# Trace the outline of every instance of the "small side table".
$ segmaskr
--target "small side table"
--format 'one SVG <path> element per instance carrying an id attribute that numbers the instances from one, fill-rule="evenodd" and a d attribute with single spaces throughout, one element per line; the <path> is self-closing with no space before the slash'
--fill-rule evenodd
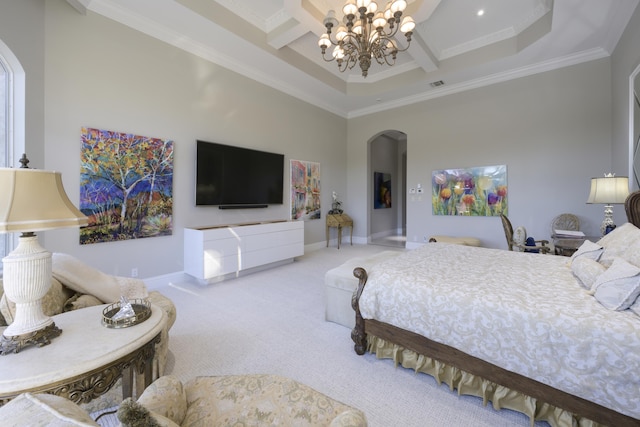
<path id="1" fill-rule="evenodd" d="M 587 236 L 582 238 L 578 238 L 556 237 L 552 236 L 555 254 L 558 255 L 571 257 L 583 243 L 585 240 L 589 240 L 593 242 L 599 241 L 600 237 L 594 236 Z"/>
<path id="2" fill-rule="evenodd" d="M 327 214 L 326 219 L 326 234 L 327 248 L 329 244 L 330 228 L 337 228 L 338 239 L 338 250 L 340 247 L 342 236 L 342 229 L 345 227 L 350 227 L 350 243 L 352 246 L 353 225 L 353 221 L 347 214 L 341 213 L 343 214 Z"/>
<path id="3" fill-rule="evenodd" d="M 24 392 L 38 393 L 43 392 L 62 396 L 77 403 L 86 403 L 108 391 L 122 377 L 123 398 L 132 397 L 135 381 L 136 397 L 154 380 L 153 362 L 156 345 L 159 341 L 162 329 L 166 322 L 164 310 L 152 304 L 152 315 L 141 323 L 130 327 L 118 329 L 107 328 L 101 324 L 102 310 L 108 305 L 103 305 L 80 309 L 53 316 L 56 325 L 62 329 L 62 334 L 43 347 L 30 346 L 23 349 L 19 353 L 0 356 L 0 406 Z"/>

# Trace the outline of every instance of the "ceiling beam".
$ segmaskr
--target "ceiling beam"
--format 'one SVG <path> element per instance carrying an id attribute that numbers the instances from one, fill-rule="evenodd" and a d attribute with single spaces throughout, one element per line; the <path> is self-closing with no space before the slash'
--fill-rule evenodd
<path id="1" fill-rule="evenodd" d="M 280 49 L 308 33 L 308 29 L 296 19 L 292 18 L 286 22 L 267 34 L 267 43 L 272 47 L 276 49 Z"/>
<path id="2" fill-rule="evenodd" d="M 66 0 L 68 4 L 69 4 L 80 13 L 83 15 L 86 15 L 89 8 L 89 6 L 92 0 Z"/>

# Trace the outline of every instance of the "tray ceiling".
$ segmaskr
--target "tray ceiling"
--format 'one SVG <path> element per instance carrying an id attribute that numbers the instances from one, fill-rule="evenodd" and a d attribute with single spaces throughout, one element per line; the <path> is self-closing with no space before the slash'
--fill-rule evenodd
<path id="1" fill-rule="evenodd" d="M 413 17 L 417 24 L 409 50 L 399 55 L 395 66 L 372 64 L 368 77 L 362 78 L 359 67 L 340 73 L 336 63 L 323 61 L 317 42 L 324 29 L 322 21 L 328 10 L 333 9 L 341 18 L 344 1 L 334 0 L 66 0 L 81 13 L 97 13 L 344 117 L 354 117 L 501 81 L 608 56 L 611 54 L 639 0 L 409 0 L 405 13 Z M 378 1 L 379 8 L 387 2 Z"/>

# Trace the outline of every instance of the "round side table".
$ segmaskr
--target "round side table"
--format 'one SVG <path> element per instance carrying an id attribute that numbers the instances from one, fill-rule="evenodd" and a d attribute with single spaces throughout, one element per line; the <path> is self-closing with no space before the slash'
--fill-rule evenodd
<path id="1" fill-rule="evenodd" d="M 123 398 L 132 397 L 134 382 L 137 396 L 155 379 L 153 365 L 156 345 L 159 341 L 162 328 L 166 322 L 166 316 L 162 309 L 152 304 L 152 315 L 141 323 L 130 327 L 117 329 L 109 328 L 102 325 L 102 310 L 108 305 L 101 305 L 64 313 L 53 317 L 55 324 L 63 330 L 62 334 L 43 347 L 32 346 L 26 347 L 18 353 L 0 356 L 0 406 L 23 392 L 45 392 L 65 397 L 77 403 L 86 403 L 108 391 L 122 376 Z"/>

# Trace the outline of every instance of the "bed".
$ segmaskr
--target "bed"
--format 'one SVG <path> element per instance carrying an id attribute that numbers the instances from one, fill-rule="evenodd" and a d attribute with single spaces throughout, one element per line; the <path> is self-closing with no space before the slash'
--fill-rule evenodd
<path id="1" fill-rule="evenodd" d="M 545 420 L 554 426 L 640 425 L 640 259 L 640 229 L 630 222 L 622 225 L 597 242 L 585 242 L 572 258 L 439 243 L 432 243 L 375 265 L 368 270 L 357 268 L 353 272 L 360 281 L 352 300 L 357 324 L 351 333 L 357 354 L 374 353 L 380 358 L 390 358 L 402 366 L 432 375 L 460 393 L 479 396 L 497 408 L 508 408 L 528 414 L 532 420 Z M 626 203 L 629 221 L 637 221 L 638 193 L 634 193 Z"/>

